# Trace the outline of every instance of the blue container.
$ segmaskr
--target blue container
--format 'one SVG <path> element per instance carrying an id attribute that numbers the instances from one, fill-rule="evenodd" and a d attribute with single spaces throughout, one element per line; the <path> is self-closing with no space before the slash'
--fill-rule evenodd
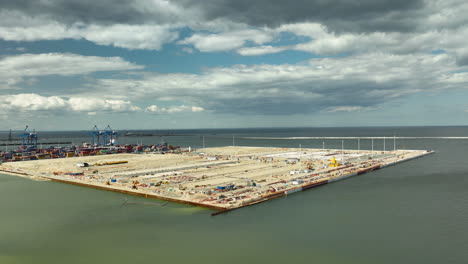
<path id="1" fill-rule="evenodd" d="M 111 182 L 116 182 L 116 179 L 111 179 Z"/>

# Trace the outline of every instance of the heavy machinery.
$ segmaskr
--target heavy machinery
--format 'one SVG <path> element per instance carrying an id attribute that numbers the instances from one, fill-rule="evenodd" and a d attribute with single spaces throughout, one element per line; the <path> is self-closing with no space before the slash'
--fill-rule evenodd
<path id="1" fill-rule="evenodd" d="M 331 162 L 329 165 L 329 167 L 338 167 L 342 165 L 338 163 L 335 157 L 332 157 Z"/>

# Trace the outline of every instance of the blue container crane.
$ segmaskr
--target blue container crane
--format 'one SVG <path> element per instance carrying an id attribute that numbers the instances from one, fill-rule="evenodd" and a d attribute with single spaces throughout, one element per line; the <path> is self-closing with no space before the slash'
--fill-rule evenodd
<path id="1" fill-rule="evenodd" d="M 96 124 L 93 128 L 93 131 L 88 134 L 92 136 L 92 144 L 93 146 L 100 145 L 100 141 L 102 133 L 101 132 L 98 128 Z"/>
<path id="2" fill-rule="evenodd" d="M 118 139 L 119 133 L 113 130 L 112 129 L 109 124 L 104 131 L 104 141 L 107 145 L 111 145 L 112 146 L 116 144 Z"/>
<path id="3" fill-rule="evenodd" d="M 31 146 L 35 147 L 37 146 L 38 136 L 35 130 L 32 131 L 32 133 L 29 129 L 29 126 L 27 125 L 24 130 L 23 134 L 19 135 L 22 139 L 22 145 L 25 146 Z"/>
<path id="4" fill-rule="evenodd" d="M 92 136 L 92 145 L 95 146 L 111 146 L 117 144 L 119 133 L 115 131 L 108 125 L 105 130 L 99 130 L 99 128 L 95 125 L 92 132 L 88 134 Z"/>

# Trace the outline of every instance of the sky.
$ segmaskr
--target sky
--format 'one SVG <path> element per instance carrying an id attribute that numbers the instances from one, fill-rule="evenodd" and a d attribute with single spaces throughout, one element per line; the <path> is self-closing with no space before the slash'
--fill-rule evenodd
<path id="1" fill-rule="evenodd" d="M 2 0 L 0 7 L 0 130 L 21 129 L 27 125 L 38 130 L 85 130 L 110 125 L 115 129 L 170 129 L 193 128 L 387 126 L 452 125 L 468 125 L 468 2 L 464 0 L 299 0 L 292 1 L 272 0 L 57 0 Z"/>

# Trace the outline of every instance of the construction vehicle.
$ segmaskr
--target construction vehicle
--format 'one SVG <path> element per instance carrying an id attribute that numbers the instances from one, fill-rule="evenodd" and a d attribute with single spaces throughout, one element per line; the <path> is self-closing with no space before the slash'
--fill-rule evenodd
<path id="1" fill-rule="evenodd" d="M 331 162 L 329 165 L 329 167 L 338 167 L 342 165 L 338 163 L 335 157 L 332 157 Z"/>

